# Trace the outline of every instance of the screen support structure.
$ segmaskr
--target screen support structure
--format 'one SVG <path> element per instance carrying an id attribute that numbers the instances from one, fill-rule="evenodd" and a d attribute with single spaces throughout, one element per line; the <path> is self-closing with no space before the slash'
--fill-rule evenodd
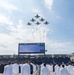
<path id="1" fill-rule="evenodd" d="M 32 55 L 32 53 L 28 53 L 29 61 Z M 41 56 L 42 54 L 45 58 L 46 56 L 45 52 L 43 53 L 41 53 Z M 18 58 L 21 58 L 19 57 L 23 54 L 18 53 Z M 25 55 L 25 54 L 24 53 L 24 55 Z M 40 54 L 39 54 L 39 55 L 40 55 Z"/>
<path id="2" fill-rule="evenodd" d="M 46 54 L 45 55 L 46 50 L 44 53 L 34 53 L 36 54 L 32 53 L 27 53 L 29 56 L 37 54 L 41 55 L 40 54 L 45 56 Z M 25 54 L 20 54 L 18 51 L 18 57 L 21 55 L 27 55 Z"/>

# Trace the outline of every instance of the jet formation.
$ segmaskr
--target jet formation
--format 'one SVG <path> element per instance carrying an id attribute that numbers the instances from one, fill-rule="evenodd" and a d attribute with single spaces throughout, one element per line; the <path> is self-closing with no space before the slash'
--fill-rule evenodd
<path id="1" fill-rule="evenodd" d="M 29 23 L 28 21 L 27 25 L 31 26 L 29 25 L 32 25 L 32 23 L 36 23 L 34 24 L 39 25 L 43 23 L 44 25 L 48 25 L 50 23 L 43 18 L 37 14 L 38 15 L 34 16 L 35 17 L 31 19 Z"/>

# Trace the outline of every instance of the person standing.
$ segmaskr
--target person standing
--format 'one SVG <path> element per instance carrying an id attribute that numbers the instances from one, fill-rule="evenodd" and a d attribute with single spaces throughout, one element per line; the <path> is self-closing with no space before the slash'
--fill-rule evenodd
<path id="1" fill-rule="evenodd" d="M 60 68 L 60 64 L 59 63 L 57 67 L 55 67 L 55 71 L 56 75 L 59 75 L 61 67 Z"/>
<path id="2" fill-rule="evenodd" d="M 10 62 L 9 63 L 9 64 L 4 67 L 4 74 L 2 75 L 12 75 L 12 66 Z"/>
<path id="3" fill-rule="evenodd" d="M 68 70 L 64 67 L 66 66 L 62 65 L 62 69 L 60 70 L 60 74 L 58 75 L 69 75 Z"/>
<path id="4" fill-rule="evenodd" d="M 18 75 L 19 73 L 19 64 L 18 66 L 17 62 L 16 60 L 12 66 L 12 75 Z"/>
<path id="5" fill-rule="evenodd" d="M 30 66 L 28 61 L 27 60 L 25 64 L 23 64 L 22 69 L 21 75 L 30 75 Z"/>
<path id="6" fill-rule="evenodd" d="M 48 68 L 47 68 L 45 63 L 44 62 L 44 66 L 41 70 L 41 75 L 50 75 L 49 72 Z"/>

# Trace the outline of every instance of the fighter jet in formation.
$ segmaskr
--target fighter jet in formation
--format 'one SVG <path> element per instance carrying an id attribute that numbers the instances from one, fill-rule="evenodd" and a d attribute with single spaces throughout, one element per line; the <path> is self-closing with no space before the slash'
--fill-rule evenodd
<path id="1" fill-rule="evenodd" d="M 50 23 L 46 21 L 44 24 L 47 25 Z"/>
<path id="2" fill-rule="evenodd" d="M 35 19 L 32 18 L 31 21 L 34 22 L 35 22 Z"/>
<path id="3" fill-rule="evenodd" d="M 29 23 L 28 21 L 27 25 L 31 25 L 30 21 Z"/>
<path id="4" fill-rule="evenodd" d="M 29 25 L 32 25 L 33 21 L 36 25 L 41 25 L 39 24 L 44 23 L 46 25 L 48 25 L 50 23 L 47 21 L 42 17 L 37 14 L 38 15 L 34 16 L 35 17 L 31 19 L 29 23 L 28 21 L 27 25 L 31 26 Z"/>
<path id="5" fill-rule="evenodd" d="M 39 25 L 41 23 L 38 22 L 35 24 Z"/>
<path id="6" fill-rule="evenodd" d="M 46 20 L 43 18 L 40 19 L 41 23 L 42 22 Z"/>
<path id="7" fill-rule="evenodd" d="M 40 16 L 38 14 L 34 17 L 39 18 Z"/>

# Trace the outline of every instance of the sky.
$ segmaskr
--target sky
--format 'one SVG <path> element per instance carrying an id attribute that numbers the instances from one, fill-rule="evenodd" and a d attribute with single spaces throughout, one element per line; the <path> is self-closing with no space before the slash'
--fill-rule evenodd
<path id="1" fill-rule="evenodd" d="M 18 54 L 18 44 L 21 43 L 33 43 L 38 42 L 36 43 L 45 42 L 45 49 L 47 50 L 46 54 L 69 54 L 74 53 L 74 0 L 0 0 L 0 55 L 9 55 Z M 42 17 L 47 21 L 50 23 L 48 25 L 44 25 L 42 22 L 40 25 L 37 25 L 34 23 L 30 26 L 27 25 L 28 22 L 32 22 L 30 20 L 33 18 L 37 20 L 39 20 L 35 18 L 36 13 L 37 14 L 41 17 Z"/>

